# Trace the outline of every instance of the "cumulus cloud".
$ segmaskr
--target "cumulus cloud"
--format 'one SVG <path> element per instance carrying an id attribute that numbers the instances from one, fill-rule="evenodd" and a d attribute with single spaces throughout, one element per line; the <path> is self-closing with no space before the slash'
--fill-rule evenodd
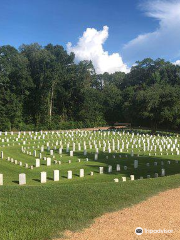
<path id="1" fill-rule="evenodd" d="M 75 46 L 72 46 L 72 44 L 70 41 L 67 45 L 67 51 L 68 53 L 73 52 L 75 53 L 75 60 L 77 61 L 88 60 L 92 60 L 94 66 L 96 71 L 96 73 L 100 74 L 105 72 L 112 73 L 116 72 L 117 71 L 121 71 L 126 73 L 130 71 L 129 70 L 126 64 L 124 64 L 122 58 L 119 53 L 117 53 L 109 54 L 107 50 L 106 52 L 103 48 L 103 45 L 107 39 L 108 37 L 108 27 L 104 25 L 103 30 L 99 31 L 93 28 L 87 28 L 85 32 L 83 33 L 82 37 L 79 38 L 79 40 Z"/>
<path id="2" fill-rule="evenodd" d="M 160 57 L 167 59 L 178 59 L 180 56 L 180 0 L 167 0 L 169 1 L 161 0 L 152 0 L 150 1 L 146 1 L 145 4 L 141 5 L 141 8 L 145 11 L 147 16 L 156 19 L 159 23 L 158 28 L 153 32 L 148 33 L 140 35 L 126 44 L 123 49 L 122 54 L 123 58 L 128 64 L 132 64 L 137 60 L 141 60 L 147 57 L 156 58 Z"/>
<path id="3" fill-rule="evenodd" d="M 173 63 L 175 65 L 179 65 L 180 67 L 180 60 L 178 60 Z"/>

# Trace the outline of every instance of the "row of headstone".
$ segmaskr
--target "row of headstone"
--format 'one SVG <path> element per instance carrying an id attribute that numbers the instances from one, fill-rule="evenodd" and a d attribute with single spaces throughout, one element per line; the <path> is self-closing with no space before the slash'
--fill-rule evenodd
<path id="1" fill-rule="evenodd" d="M 165 169 L 161 169 L 161 177 L 164 177 L 165 175 Z M 131 181 L 135 180 L 134 175 L 130 175 L 130 177 Z M 158 178 L 159 174 L 158 176 L 158 173 L 155 173 L 154 176 L 154 178 Z M 114 182 L 119 182 L 119 180 L 120 179 L 116 178 L 115 177 Z M 122 177 L 122 180 L 123 182 L 126 181 L 126 177 Z M 152 176 L 148 175 L 147 174 L 147 178 L 150 178 Z M 143 179 L 142 175 L 140 178 L 141 179 Z"/>
<path id="2" fill-rule="evenodd" d="M 174 142 L 170 139 L 162 138 L 162 140 L 157 139 L 153 138 L 152 137 L 148 135 L 144 135 L 140 136 L 137 135 L 137 139 L 135 139 L 133 133 L 131 136 L 131 139 L 127 141 L 127 138 L 124 142 L 122 139 L 118 140 L 117 138 L 117 145 L 119 146 L 121 140 L 122 142 L 122 149 L 124 149 L 125 142 L 129 144 L 126 144 L 126 148 L 128 148 L 128 146 L 131 142 L 133 149 L 133 143 L 134 145 L 137 141 L 139 145 L 138 147 L 137 143 L 135 146 L 136 148 L 141 147 L 140 144 L 142 142 L 143 142 L 144 150 L 146 150 L 146 148 L 152 150 L 152 148 L 153 146 L 149 147 L 151 141 L 153 145 L 154 144 L 154 147 L 157 148 L 155 144 L 157 144 L 158 142 L 158 148 L 161 149 L 165 148 L 170 149 L 176 149 L 177 141 L 177 139 L 176 138 Z M 113 136 L 119 137 L 125 135 L 124 133 L 122 134 L 121 134 L 117 132 L 116 134 L 112 133 Z M 73 134 L 69 133 L 71 134 L 67 134 L 63 136 L 66 137 L 68 136 L 72 138 Z M 113 140 L 112 138 L 112 148 L 114 148 L 115 142 L 114 138 Z M 159 143 L 164 144 L 164 143 L 167 144 L 167 148 L 166 146 L 161 146 Z M 83 137 L 82 133 L 77 136 Z M 86 137 L 90 134 L 84 134 L 85 138 Z M 75 143 L 73 143 L 73 150 L 75 147 Z M 95 136 L 99 136 L 99 134 L 95 134 Z M 126 133 L 127 136 L 130 136 L 130 135 Z M 106 136 L 106 133 L 104 133 L 104 136 Z M 110 142 L 108 142 L 108 143 L 110 147 Z M 91 134 L 94 135 L 94 134 L 95 133 Z M 100 137 L 102 135 L 101 133 Z M 61 136 L 59 135 L 58 135 L 59 137 Z M 147 142 L 147 147 L 146 145 Z M 172 148 L 171 146 L 172 144 Z M 141 139 L 138 139 L 139 138 Z M 95 142 L 94 143 L 95 145 Z M 118 150 L 118 147 L 117 148 Z"/>
<path id="3" fill-rule="evenodd" d="M 45 172 L 41 172 L 41 178 L 40 182 L 43 183 L 45 183 L 47 180 L 47 173 Z M 53 180 L 55 181 L 59 181 L 59 177 L 60 173 L 59 175 L 59 170 L 54 170 L 54 176 Z M 72 171 L 70 170 L 66 173 L 68 174 L 67 177 L 68 179 L 72 179 Z M 84 177 L 84 169 L 80 169 L 79 177 L 82 177 L 80 178 Z M 91 177 L 93 175 L 91 171 L 91 175 L 90 173 Z"/>
<path id="4" fill-rule="evenodd" d="M 19 173 L 19 185 L 25 185 L 26 183 L 26 175 L 25 173 L 21 173 L 20 175 Z M 60 177 L 60 173 L 59 170 L 54 170 L 53 173 L 54 173 L 53 176 L 53 180 L 55 181 L 59 181 Z M 40 181 L 42 183 L 46 183 L 47 181 L 47 172 L 41 172 Z M 72 171 L 70 170 L 66 173 L 68 173 L 67 177 L 68 179 L 72 179 Z M 84 177 L 84 169 L 80 169 L 80 172 L 79 177 Z M 3 174 L 0 174 L 0 185 L 3 185 Z M 93 172 L 91 172 L 90 175 L 93 176 Z"/>
<path id="5" fill-rule="evenodd" d="M 21 173 L 20 175 L 19 173 L 19 185 L 25 185 L 26 183 L 26 175 L 25 173 Z M 41 172 L 41 176 L 40 181 L 42 183 L 46 183 L 47 181 L 47 173 L 45 172 Z M 59 181 L 59 175 L 60 177 L 59 170 L 54 170 L 54 176 L 53 180 L 55 181 Z M 72 171 L 70 170 L 69 169 L 68 174 L 67 178 L 69 179 L 72 179 Z M 84 177 L 84 169 L 80 169 L 80 172 L 79 177 Z M 3 174 L 0 174 L 0 185 L 3 185 Z M 164 177 L 165 175 L 165 169 L 161 169 L 161 176 Z M 135 175 L 130 175 L 131 182 L 132 181 L 135 179 L 134 176 Z M 100 174 L 104 173 L 103 172 L 103 167 L 100 167 Z M 126 181 L 126 177 L 122 177 L 122 181 Z M 119 179 L 115 178 L 114 180 L 115 182 L 119 182 Z M 156 178 L 158 177 L 158 173 L 155 173 L 154 176 Z M 91 172 L 90 175 L 93 176 L 93 172 Z M 147 178 L 150 178 L 150 175 L 147 175 Z M 143 179 L 143 177 L 140 177 L 140 179 Z"/>
<path id="6" fill-rule="evenodd" d="M 132 181 L 134 181 L 135 180 L 134 175 L 130 175 L 131 182 Z M 115 177 L 114 182 L 119 182 L 119 180 L 120 179 L 116 178 Z M 125 182 L 126 181 L 126 177 L 122 177 L 122 181 Z"/>
<path id="7" fill-rule="evenodd" d="M 121 169 L 120 164 L 117 164 L 116 166 L 116 170 L 118 173 Z M 102 174 L 103 174 L 104 171 L 104 167 L 99 167 L 99 173 Z M 108 165 L 108 173 L 112 173 L 112 169 L 113 170 L 111 165 Z M 127 170 L 128 169 L 127 166 L 124 166 L 124 170 Z"/>

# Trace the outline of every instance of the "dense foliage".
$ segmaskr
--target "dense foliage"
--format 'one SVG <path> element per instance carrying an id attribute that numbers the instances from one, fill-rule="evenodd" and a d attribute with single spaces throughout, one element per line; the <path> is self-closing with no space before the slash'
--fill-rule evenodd
<path id="1" fill-rule="evenodd" d="M 9 45 L 0 47 L 0 130 L 18 130 L 63 129 L 109 125 L 118 122 L 129 122 L 136 126 L 143 126 L 150 127 L 155 130 L 159 127 L 169 129 L 177 129 L 180 124 L 180 66 L 176 66 L 161 59 L 154 60 L 147 58 L 133 66 L 130 73 L 126 74 L 119 72 L 112 74 L 105 73 L 100 75 L 96 74 L 92 62 L 84 61 L 77 64 L 74 61 L 74 53 L 68 55 L 61 45 L 54 46 L 50 44 L 44 47 L 37 44 L 23 45 L 18 50 Z"/>

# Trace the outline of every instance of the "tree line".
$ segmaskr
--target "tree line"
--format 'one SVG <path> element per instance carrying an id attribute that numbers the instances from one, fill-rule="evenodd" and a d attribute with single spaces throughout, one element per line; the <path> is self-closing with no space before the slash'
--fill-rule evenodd
<path id="1" fill-rule="evenodd" d="M 137 61 L 128 74 L 121 72 L 96 74 L 95 70 L 91 61 L 83 61 L 75 63 L 75 56 L 72 52 L 69 56 L 62 46 L 49 44 L 43 47 L 36 43 L 35 44 L 23 45 L 18 49 L 8 45 L 0 47 L 0 131 L 21 130 L 67 129 L 72 128 L 93 127 L 111 125 L 116 122 L 127 122 L 135 126 L 151 127 L 154 132 L 157 128 L 176 129 L 180 126 L 180 66 L 176 66 L 171 63 L 161 59 L 154 60 L 147 58 L 142 61 Z"/>

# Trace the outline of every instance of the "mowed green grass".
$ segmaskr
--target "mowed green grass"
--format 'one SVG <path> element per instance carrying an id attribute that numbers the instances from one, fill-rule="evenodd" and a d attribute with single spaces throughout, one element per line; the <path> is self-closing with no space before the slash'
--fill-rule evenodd
<path id="1" fill-rule="evenodd" d="M 179 160 L 180 157 L 176 155 L 148 156 L 144 153 L 138 157 L 136 156 L 131 157 L 130 153 L 118 153 L 114 152 L 110 153 L 100 151 L 98 160 L 94 161 L 94 150 L 87 149 L 88 155 L 84 156 L 82 151 L 76 151 L 73 158 L 64 150 L 61 158 L 57 151 L 59 150 L 54 151 L 55 159 L 61 160 L 62 164 L 60 165 L 52 163 L 50 167 L 46 167 L 46 161 L 41 160 L 41 167 L 30 170 L 5 160 L 8 156 L 23 162 L 23 164 L 35 165 L 35 157 L 22 153 L 21 148 L 16 142 L 13 147 L 10 140 L 9 147 L 6 142 L 4 147 L 0 146 L 0 151 L 4 151 L 4 159 L 0 159 L 0 171 L 4 176 L 4 186 L 0 186 L 0 239 L 11 240 L 32 240 L 51 239 L 60 236 L 65 229 L 78 230 L 89 225 L 95 217 L 99 216 L 106 212 L 113 211 L 135 204 L 161 191 L 180 186 L 180 162 L 176 164 L 175 160 Z M 21 186 L 18 185 L 18 177 L 19 173 L 26 173 L 27 179 L 27 185 Z M 32 141 L 27 146 L 31 148 L 31 152 L 34 145 L 37 149 L 37 156 L 40 152 L 37 146 L 43 144 L 42 141 Z M 47 183 L 41 185 L 40 180 L 40 171 L 47 171 Z M 60 169 L 60 182 L 53 182 L 53 170 Z M 129 175 L 135 174 L 135 179 L 139 179 L 140 175 L 146 178 L 147 174 L 151 175 L 152 179 L 147 179 L 130 181 Z M 166 169 L 166 177 L 154 178 L 154 173 L 161 174 L 161 167 Z M 79 169 L 85 168 L 85 178 L 79 178 Z M 67 170 L 73 170 L 73 179 L 67 180 Z M 139 162 L 139 169 L 134 169 L 133 163 L 136 158 Z M 108 164 L 113 166 L 113 172 L 108 175 L 107 171 Z M 104 174 L 99 175 L 99 166 L 104 166 Z M 116 164 L 121 164 L 121 172 L 116 172 Z M 126 176 L 128 181 L 123 183 L 121 180 L 122 176 Z M 120 178 L 120 183 L 114 183 L 113 178 Z M 49 156 L 49 152 L 45 151 L 42 156 Z M 129 169 L 125 171 L 122 167 L 126 165 Z M 94 176 L 90 176 L 90 171 L 94 171 Z M 148 161 L 150 163 L 150 167 L 145 166 Z M 158 166 L 154 166 L 154 162 L 158 162 Z M 140 149 L 135 149 L 136 154 Z M 70 158 L 72 163 L 67 163 Z M 89 162 L 85 161 L 88 156 Z M 160 165 L 163 160 L 164 166 Z M 77 158 L 81 159 L 80 164 Z M 170 159 L 171 163 L 167 164 Z"/>
<path id="2" fill-rule="evenodd" d="M 137 203 L 161 191 L 171 188 L 175 188 L 180 186 L 180 175 L 174 175 L 174 176 L 155 179 L 152 179 L 128 182 L 116 184 L 112 182 L 88 183 L 81 183 L 77 184 L 73 183 L 69 184 L 69 183 L 50 185 L 38 186 L 26 186 L 22 187 L 16 186 L 7 186 L 1 187 L 0 196 L 0 239 L 7 240 L 32 240 L 51 239 L 59 236 L 65 229 L 76 230 L 86 227 L 91 223 L 94 218 L 99 216 L 106 212 L 114 211 Z"/>

